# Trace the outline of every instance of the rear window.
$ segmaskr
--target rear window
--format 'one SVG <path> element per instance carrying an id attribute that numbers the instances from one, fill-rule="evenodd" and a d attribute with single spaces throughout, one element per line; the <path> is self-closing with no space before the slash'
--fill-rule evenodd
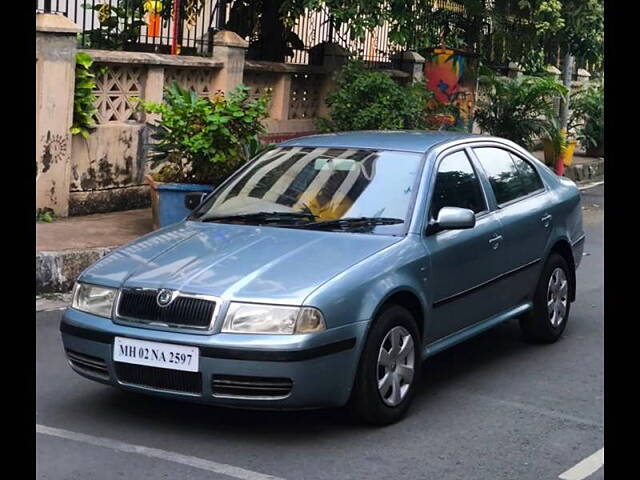
<path id="1" fill-rule="evenodd" d="M 492 147 L 475 147 L 474 151 L 488 178 L 499 206 L 526 196 L 543 188 L 542 182 L 535 168 L 524 160 L 503 149 Z"/>

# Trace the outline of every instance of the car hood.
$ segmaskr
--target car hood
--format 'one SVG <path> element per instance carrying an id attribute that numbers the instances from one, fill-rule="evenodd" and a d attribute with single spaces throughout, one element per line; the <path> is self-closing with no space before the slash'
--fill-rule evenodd
<path id="1" fill-rule="evenodd" d="M 116 287 L 172 288 L 190 293 L 214 295 L 231 300 L 267 301 L 284 304 L 301 304 L 314 289 L 365 258 L 399 241 L 402 237 L 270 227 L 193 222 L 185 221 L 147 235 L 109 254 L 86 270 L 79 279 L 86 282 Z"/>

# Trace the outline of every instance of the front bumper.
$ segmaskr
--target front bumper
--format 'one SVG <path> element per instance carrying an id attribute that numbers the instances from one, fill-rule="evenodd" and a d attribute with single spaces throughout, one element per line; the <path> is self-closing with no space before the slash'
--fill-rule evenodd
<path id="1" fill-rule="evenodd" d="M 60 326 L 64 347 L 69 355 L 80 354 L 80 358 L 99 359 L 102 366 L 100 372 L 87 364 L 87 368 L 78 368 L 78 364 L 70 361 L 71 367 L 78 373 L 90 379 L 125 389 L 161 396 L 236 407 L 266 409 L 300 409 L 344 405 L 349 399 L 368 322 L 359 322 L 311 335 L 263 335 L 223 334 L 205 335 L 159 331 L 115 324 L 110 320 L 68 308 L 62 318 Z M 189 393 L 126 383 L 119 378 L 113 358 L 113 340 L 115 336 L 158 342 L 195 346 L 200 347 L 200 361 L 201 387 L 199 393 Z M 286 395 L 270 397 L 251 395 L 221 394 L 212 388 L 212 378 L 238 377 L 290 379 L 292 386 Z"/>

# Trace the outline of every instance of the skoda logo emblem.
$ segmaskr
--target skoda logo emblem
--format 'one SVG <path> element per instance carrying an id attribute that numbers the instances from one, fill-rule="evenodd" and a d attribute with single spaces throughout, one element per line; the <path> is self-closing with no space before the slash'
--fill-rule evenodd
<path id="1" fill-rule="evenodd" d="M 166 289 L 161 289 L 158 293 L 156 298 L 157 304 L 161 307 L 165 307 L 169 305 L 172 301 L 174 297 L 174 293 L 172 290 Z"/>

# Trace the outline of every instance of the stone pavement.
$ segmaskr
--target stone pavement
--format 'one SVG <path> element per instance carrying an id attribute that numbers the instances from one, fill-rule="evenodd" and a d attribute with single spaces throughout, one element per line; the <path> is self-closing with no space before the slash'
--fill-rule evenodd
<path id="1" fill-rule="evenodd" d="M 36 294 L 70 291 L 77 276 L 87 267 L 113 249 L 152 231 L 152 218 L 151 209 L 134 210 L 65 218 L 49 223 L 36 223 Z"/>

